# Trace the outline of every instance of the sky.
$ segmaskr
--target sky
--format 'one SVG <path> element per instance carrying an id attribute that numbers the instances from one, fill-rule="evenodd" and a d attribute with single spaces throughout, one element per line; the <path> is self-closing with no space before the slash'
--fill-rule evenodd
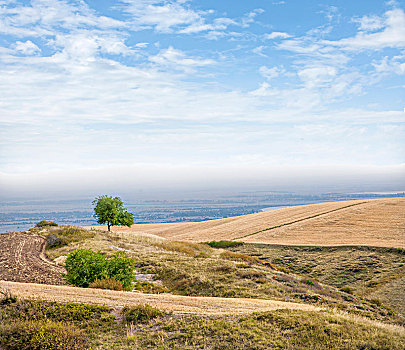
<path id="1" fill-rule="evenodd" d="M 281 187 L 326 184 L 350 188 L 366 184 L 368 189 L 405 189 L 405 5 L 404 1 L 224 0 L 114 0 L 61 1 L 53 0 L 0 0 L 0 191 L 10 197 L 49 191 L 100 191 L 158 187 L 263 186 L 270 190 Z"/>

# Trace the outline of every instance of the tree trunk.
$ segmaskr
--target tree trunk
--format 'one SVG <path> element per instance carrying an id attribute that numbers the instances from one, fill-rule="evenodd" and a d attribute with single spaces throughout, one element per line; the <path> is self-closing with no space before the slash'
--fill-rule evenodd
<path id="1" fill-rule="evenodd" d="M 110 230 L 110 225 L 109 221 L 107 221 L 108 229 L 109 232 Z"/>

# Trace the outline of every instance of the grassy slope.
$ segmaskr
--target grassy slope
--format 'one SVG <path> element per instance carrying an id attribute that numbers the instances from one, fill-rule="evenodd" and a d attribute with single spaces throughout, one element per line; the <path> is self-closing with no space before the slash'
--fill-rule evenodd
<path id="1" fill-rule="evenodd" d="M 401 350 L 405 341 L 405 333 L 403 328 L 383 324 L 347 315 L 336 314 L 329 312 L 312 312 L 285 310 L 269 311 L 240 316 L 207 317 L 196 315 L 184 315 L 180 316 L 159 312 L 155 314 L 147 313 L 144 306 L 133 310 L 140 311 L 140 321 L 128 324 L 118 319 L 126 319 L 131 309 L 116 313 L 112 308 L 79 304 L 70 304 L 42 301 L 19 301 L 2 305 L 0 312 L 0 345 L 7 349 L 36 348 L 59 349 L 117 349 L 227 349 L 231 347 L 235 349 L 326 349 L 366 349 L 380 349 Z M 22 344 L 17 340 L 25 337 Z M 57 334 L 54 338 L 55 329 Z"/>
<path id="2" fill-rule="evenodd" d="M 222 249 L 214 249 L 204 244 L 168 241 L 155 236 L 141 236 L 126 233 L 122 234 L 99 232 L 94 232 L 90 238 L 60 248 L 49 250 L 47 254 L 54 258 L 67 254 L 75 248 L 82 247 L 111 253 L 119 249 L 125 249 L 128 255 L 134 258 L 137 262 L 138 273 L 153 274 L 163 283 L 165 290 L 178 295 L 191 296 L 253 298 L 269 299 L 302 303 L 325 307 L 340 309 L 376 319 L 392 322 L 402 322 L 393 318 L 392 311 L 367 300 L 340 291 L 336 288 L 323 283 L 318 283 L 315 279 L 280 271 L 251 256 L 258 253 L 240 254 L 231 253 Z"/>
<path id="3" fill-rule="evenodd" d="M 377 298 L 397 312 L 405 316 L 405 290 L 404 286 L 405 264 L 405 250 L 399 249 L 368 247 L 302 247 L 280 246 L 257 244 L 246 244 L 232 249 L 233 251 L 251 255 L 287 268 L 294 273 L 313 278 L 325 284 L 349 291 L 357 296 L 373 299 Z"/>

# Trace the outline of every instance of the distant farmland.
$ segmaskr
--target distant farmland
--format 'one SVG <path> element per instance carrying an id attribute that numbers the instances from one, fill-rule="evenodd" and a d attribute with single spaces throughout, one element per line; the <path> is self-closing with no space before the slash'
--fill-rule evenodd
<path id="1" fill-rule="evenodd" d="M 405 248 L 405 198 L 391 198 L 387 199 L 373 199 L 332 202 L 299 206 L 252 214 L 215 220 L 200 222 L 161 224 L 146 224 L 134 225 L 130 228 L 124 227 L 113 227 L 114 232 L 126 232 L 154 234 L 169 239 L 194 242 L 217 240 L 234 240 L 253 243 L 322 246 L 361 245 L 384 247 Z"/>

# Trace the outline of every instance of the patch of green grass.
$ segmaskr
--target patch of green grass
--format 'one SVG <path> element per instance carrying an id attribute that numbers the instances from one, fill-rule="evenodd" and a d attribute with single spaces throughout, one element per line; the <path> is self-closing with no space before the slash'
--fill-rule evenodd
<path id="1" fill-rule="evenodd" d="M 236 247 L 244 244 L 243 242 L 229 241 L 210 241 L 212 242 L 207 242 L 206 244 L 213 248 L 225 248 Z"/>

